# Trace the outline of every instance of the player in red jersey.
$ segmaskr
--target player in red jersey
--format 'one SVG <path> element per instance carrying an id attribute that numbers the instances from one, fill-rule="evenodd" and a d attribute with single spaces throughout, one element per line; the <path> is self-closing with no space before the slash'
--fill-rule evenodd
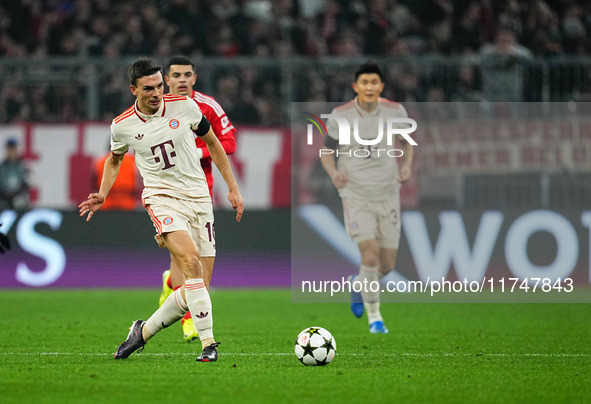
<path id="1" fill-rule="evenodd" d="M 236 149 L 235 134 L 236 130 L 226 115 L 223 109 L 212 97 L 193 90 L 197 77 L 194 70 L 194 64 L 187 56 L 174 56 L 167 62 L 165 80 L 171 94 L 185 95 L 193 99 L 199 106 L 203 114 L 210 123 L 213 131 L 227 155 L 232 154 Z M 171 268 L 163 273 L 163 287 L 160 301 L 161 305 L 172 291 L 183 284 L 183 275 L 171 256 Z M 212 195 L 213 182 L 212 167 L 212 161 L 207 147 L 204 141 L 198 137 L 195 142 L 201 158 L 200 162 L 206 177 L 210 195 Z M 195 330 L 190 312 L 187 312 L 181 323 L 185 340 L 189 342 L 198 338 L 198 334 Z M 215 257 L 200 257 L 204 270 L 204 280 L 208 289 L 211 280 Z M 214 229 L 211 230 L 215 237 Z"/>

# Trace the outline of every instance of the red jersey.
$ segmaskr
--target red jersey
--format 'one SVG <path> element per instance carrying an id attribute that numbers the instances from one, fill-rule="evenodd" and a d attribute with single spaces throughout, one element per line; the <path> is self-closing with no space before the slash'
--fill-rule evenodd
<path id="1" fill-rule="evenodd" d="M 193 90 L 191 98 L 197 103 L 201 110 L 203 115 L 207 118 L 211 125 L 212 130 L 219 140 L 227 155 L 232 154 L 235 150 L 236 146 L 235 135 L 236 130 L 233 125 L 229 120 L 224 110 L 214 98 L 199 92 Z M 206 177 L 209 189 L 210 195 L 212 195 L 213 182 L 212 167 L 212 161 L 207 147 L 204 141 L 200 137 L 196 137 L 196 146 L 202 150 L 203 154 L 201 161 L 201 165 Z"/>

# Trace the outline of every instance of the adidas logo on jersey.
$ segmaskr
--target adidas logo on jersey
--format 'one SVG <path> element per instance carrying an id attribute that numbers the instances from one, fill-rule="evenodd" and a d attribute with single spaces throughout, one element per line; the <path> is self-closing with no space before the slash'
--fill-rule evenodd
<path id="1" fill-rule="evenodd" d="M 144 135 L 145 134 L 137 134 L 135 137 L 135 139 L 139 140 L 143 139 Z"/>

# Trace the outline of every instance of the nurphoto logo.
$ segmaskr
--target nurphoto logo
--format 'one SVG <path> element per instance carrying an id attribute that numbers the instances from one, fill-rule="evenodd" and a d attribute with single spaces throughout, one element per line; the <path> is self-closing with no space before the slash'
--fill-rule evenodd
<path id="1" fill-rule="evenodd" d="M 316 127 L 319 133 L 323 136 L 328 136 L 328 131 L 322 119 L 334 119 L 338 126 L 338 144 L 341 146 L 345 145 L 358 144 L 361 148 L 346 152 L 346 155 L 363 158 L 385 155 L 392 157 L 402 157 L 403 151 L 399 149 L 391 148 L 387 149 L 370 147 L 381 144 L 385 136 L 386 145 L 392 147 L 395 145 L 395 136 L 399 135 L 412 146 L 417 146 L 417 143 L 410 136 L 417 128 L 417 122 L 410 118 L 394 117 L 382 118 L 378 117 L 377 133 L 374 138 L 369 138 L 360 136 L 359 131 L 359 118 L 356 117 L 352 119 L 352 125 L 346 117 L 338 114 L 321 114 L 320 117 L 309 113 L 305 113 L 312 118 L 305 118 L 311 123 L 307 125 L 307 144 L 312 146 L 313 142 L 314 127 Z M 322 154 L 334 154 L 335 150 L 322 148 L 319 153 L 321 157 Z M 336 151 L 337 156 L 343 152 Z"/>

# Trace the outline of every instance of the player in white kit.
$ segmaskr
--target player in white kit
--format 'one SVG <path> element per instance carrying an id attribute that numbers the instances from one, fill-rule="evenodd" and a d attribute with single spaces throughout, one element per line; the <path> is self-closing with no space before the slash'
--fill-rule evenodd
<path id="1" fill-rule="evenodd" d="M 237 212 L 236 220 L 240 222 L 243 212 L 243 201 L 226 155 L 216 136 L 212 132 L 209 122 L 203 116 L 197 104 L 186 96 L 164 95 L 164 85 L 161 67 L 148 58 L 139 58 L 128 70 L 131 91 L 136 97 L 135 104 L 113 120 L 111 127 L 111 153 L 106 162 L 99 192 L 90 194 L 87 200 L 79 205 L 81 216 L 87 214 L 87 222 L 102 205 L 116 179 L 123 156 L 131 146 L 134 150 L 136 163 L 144 182 L 142 200 L 156 228 L 158 245 L 167 247 L 176 263 L 182 270 L 185 280 L 184 285 L 171 294 L 157 311 L 146 321 L 138 320 L 133 323 L 127 338 L 114 355 L 115 359 L 124 359 L 143 346 L 157 332 L 179 320 L 190 309 L 195 327 L 199 333 L 203 350 L 197 361 L 206 362 L 217 361 L 217 344 L 214 339 L 211 300 L 204 282 L 200 254 L 207 256 L 215 255 L 215 242 L 212 237 L 213 211 L 207 183 L 195 145 L 195 139 L 198 135 L 205 141 L 214 162 L 220 171 L 229 189 L 227 197 Z"/>
<path id="2" fill-rule="evenodd" d="M 400 186 L 410 178 L 413 155 L 412 146 L 398 134 L 401 149 L 395 149 L 395 144 L 389 145 L 385 126 L 388 118 L 408 118 L 407 112 L 403 106 L 380 97 L 384 87 L 381 70 L 376 63 L 368 62 L 356 69 L 353 88 L 357 95 L 355 99 L 334 109 L 331 113 L 339 115 L 347 120 L 351 129 L 351 144 L 339 144 L 339 128 L 336 120 L 329 118 L 327 122 L 328 135 L 324 146 L 335 151 L 331 154 L 325 152 L 321 157 L 321 163 L 339 192 L 343 204 L 345 225 L 348 233 L 358 245 L 362 260 L 358 275 L 348 277 L 351 282 L 377 282 L 394 268 L 401 233 L 400 212 Z M 356 317 L 360 317 L 366 309 L 371 333 L 388 333 L 380 312 L 380 292 L 367 287 L 362 289 L 361 293 L 352 293 L 351 309 Z M 363 145 L 356 141 L 353 132 L 355 119 L 357 120 L 359 137 L 365 141 L 377 138 L 381 126 L 383 133 L 382 141 L 374 145 Z"/>

